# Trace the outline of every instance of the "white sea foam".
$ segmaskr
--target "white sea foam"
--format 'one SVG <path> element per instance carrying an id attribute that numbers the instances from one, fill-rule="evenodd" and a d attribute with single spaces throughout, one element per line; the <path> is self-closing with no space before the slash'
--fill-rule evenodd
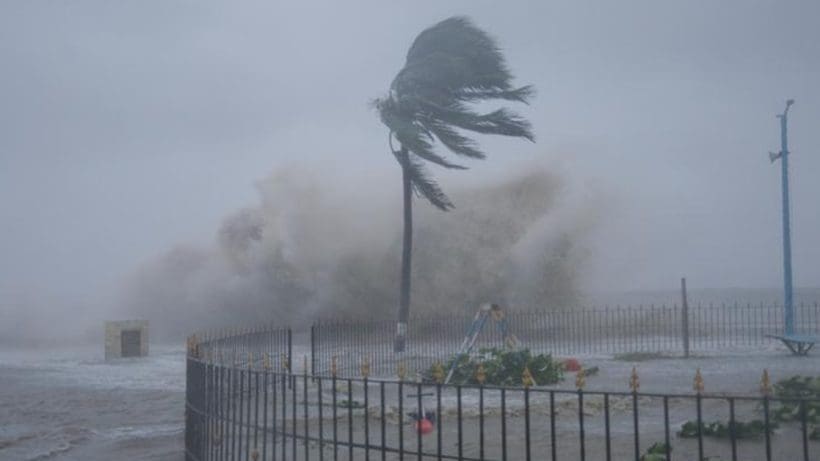
<path id="1" fill-rule="evenodd" d="M 105 361 L 101 351 L 87 347 L 77 347 L 43 350 L 10 350 L 0 351 L 0 367 L 15 368 L 34 371 L 49 379 L 56 380 L 56 384 L 101 389 L 121 388 L 126 389 L 145 390 L 158 389 L 184 392 L 184 373 L 185 361 L 184 348 L 156 346 L 148 357 L 123 359 Z"/>
<path id="2" fill-rule="evenodd" d="M 135 426 L 123 426 L 103 429 L 94 431 L 94 435 L 108 439 L 128 439 L 167 436 L 182 433 L 185 425 L 173 423 L 162 424 Z"/>

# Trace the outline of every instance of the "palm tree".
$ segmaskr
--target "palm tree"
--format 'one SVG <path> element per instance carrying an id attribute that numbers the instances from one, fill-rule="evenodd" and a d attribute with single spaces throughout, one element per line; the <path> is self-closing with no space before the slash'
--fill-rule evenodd
<path id="1" fill-rule="evenodd" d="M 465 17 L 451 17 L 425 30 L 416 37 L 408 52 L 405 67 L 398 72 L 391 85 L 389 96 L 374 101 L 382 122 L 388 127 L 390 147 L 402 170 L 404 220 L 400 296 L 397 330 L 394 347 L 395 352 L 404 352 L 410 300 L 412 241 L 412 196 L 414 192 L 442 211 L 449 211 L 454 205 L 424 168 L 425 161 L 450 169 L 467 169 L 434 152 L 436 141 L 456 155 L 474 159 L 484 159 L 485 155 L 474 140 L 464 135 L 463 131 L 525 138 L 534 142 L 530 122 L 503 108 L 487 113 L 478 113 L 473 104 L 491 100 L 502 100 L 526 103 L 533 94 L 532 86 L 514 88 L 511 83 L 512 76 L 505 63 L 504 57 L 495 40 Z M 394 138 L 398 145 L 397 150 L 393 144 Z"/>

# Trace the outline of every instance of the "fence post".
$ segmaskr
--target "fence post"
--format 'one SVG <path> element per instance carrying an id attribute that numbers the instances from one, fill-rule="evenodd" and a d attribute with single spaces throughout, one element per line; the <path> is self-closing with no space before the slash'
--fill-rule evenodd
<path id="1" fill-rule="evenodd" d="M 187 342 L 186 363 L 186 386 L 185 409 L 185 457 L 186 461 L 192 459 L 193 447 L 191 441 L 192 441 L 195 428 L 192 420 L 194 413 L 190 408 L 193 395 L 194 386 L 193 377 L 191 353 L 191 343 L 189 338 Z"/>
<path id="2" fill-rule="evenodd" d="M 289 326 L 287 329 L 287 353 L 288 373 L 293 375 L 292 347 L 292 331 Z M 288 389 L 292 389 L 292 380 L 288 378 Z"/>
<path id="3" fill-rule="evenodd" d="M 316 347 L 316 324 L 315 322 L 311 324 L 310 333 L 311 362 L 311 376 L 315 377 L 316 373 L 316 354 L 317 356 Z"/>
<path id="4" fill-rule="evenodd" d="M 684 357 L 688 358 L 690 354 L 689 339 L 689 317 L 687 297 L 686 279 L 685 277 L 681 279 L 682 311 L 681 315 L 682 317 L 682 336 L 684 353 Z"/>

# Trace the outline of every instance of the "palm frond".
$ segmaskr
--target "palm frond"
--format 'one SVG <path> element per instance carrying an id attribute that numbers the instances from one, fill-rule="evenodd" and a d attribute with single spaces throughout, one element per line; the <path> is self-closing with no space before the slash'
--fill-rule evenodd
<path id="1" fill-rule="evenodd" d="M 431 133 L 448 149 L 456 154 L 471 158 L 482 159 L 487 157 L 478 147 L 477 143 L 463 135 L 446 123 L 444 123 L 437 119 L 432 118 L 420 121 L 427 129 Z"/>
<path id="2" fill-rule="evenodd" d="M 455 207 L 450 200 L 440 187 L 436 181 L 432 179 L 424 167 L 423 164 L 414 158 L 412 153 L 408 154 L 406 162 L 402 160 L 400 153 L 394 152 L 398 161 L 409 174 L 413 189 L 417 195 L 424 198 L 437 208 L 443 211 L 448 211 Z"/>
<path id="3" fill-rule="evenodd" d="M 503 108 L 484 114 L 480 114 L 470 109 L 466 105 L 459 103 L 444 105 L 427 100 L 428 101 L 417 101 L 419 105 L 429 118 L 437 120 L 439 124 L 451 125 L 462 129 L 484 134 L 490 134 L 514 137 L 521 137 L 534 142 L 534 136 L 530 122 L 507 109 Z"/>
<path id="4" fill-rule="evenodd" d="M 495 40 L 465 17 L 452 17 L 430 27 L 419 34 L 408 51 L 405 65 L 396 76 L 391 84 L 390 96 L 375 102 L 382 120 L 402 147 L 412 153 L 412 160 L 402 167 L 412 169 L 414 190 L 438 208 L 446 211 L 453 205 L 422 167 L 422 160 L 448 168 L 465 168 L 451 162 L 434 150 L 436 140 L 448 150 L 460 156 L 481 159 L 486 158 L 477 143 L 465 135 L 462 131 L 524 138 L 533 141 L 534 137 L 530 123 L 522 117 L 504 108 L 485 113 L 476 112 L 472 104 L 492 100 L 528 103 L 534 93 L 532 86 L 512 87 L 513 77 Z"/>
<path id="5" fill-rule="evenodd" d="M 495 99 L 513 101 L 528 104 L 530 99 L 535 95 L 535 89 L 530 85 L 510 90 L 478 90 L 466 89 L 456 94 L 454 99 L 465 102 L 480 101 Z"/>
<path id="6" fill-rule="evenodd" d="M 417 122 L 414 122 L 403 117 L 388 110 L 382 112 L 382 117 L 385 122 L 392 130 L 392 134 L 399 142 L 404 147 L 423 159 L 449 169 L 467 169 L 464 166 L 452 163 L 445 158 L 436 153 L 433 148 L 433 138 L 431 133 L 423 126 Z"/>
<path id="7" fill-rule="evenodd" d="M 511 74 L 507 68 L 502 54 L 494 39 L 477 27 L 467 17 L 451 17 L 425 30 L 416 38 L 408 51 L 405 70 L 436 70 L 430 73 L 414 72 L 416 76 L 426 74 L 428 81 L 443 87 L 469 87 L 506 90 L 510 88 Z"/>

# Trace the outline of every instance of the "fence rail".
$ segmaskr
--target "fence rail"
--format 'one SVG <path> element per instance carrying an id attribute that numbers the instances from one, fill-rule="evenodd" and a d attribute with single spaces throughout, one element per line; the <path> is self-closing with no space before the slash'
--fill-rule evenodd
<path id="1" fill-rule="evenodd" d="M 701 305 L 685 307 L 648 306 L 528 312 L 507 312 L 505 319 L 509 329 L 520 341 L 521 345 L 537 353 L 568 354 L 608 354 L 646 352 L 677 354 L 688 350 L 693 352 L 759 346 L 773 341 L 765 335 L 783 333 L 783 308 L 776 305 L 735 304 Z M 408 325 L 407 349 L 400 357 L 393 353 L 394 320 L 331 320 L 318 322 L 311 327 L 311 371 L 315 374 L 326 374 L 330 369 L 332 358 L 337 357 L 343 374 L 355 371 L 355 365 L 367 357 L 375 374 L 390 374 L 400 358 L 412 369 L 427 369 L 436 361 L 446 362 L 456 353 L 473 318 L 461 315 L 442 315 L 413 318 Z M 795 306 L 796 333 L 820 335 L 820 305 L 816 303 Z M 476 342 L 476 347 L 504 347 L 503 335 L 489 320 Z"/>
<path id="2" fill-rule="evenodd" d="M 290 330 L 261 330 L 190 338 L 186 381 L 186 461 L 234 460 L 360 460 L 447 459 L 481 461 L 531 459 L 568 460 L 602 459 L 639 461 L 653 445 L 662 457 L 646 459 L 809 460 L 820 458 L 820 399 L 771 396 L 765 378 L 762 395 L 666 394 L 639 392 L 637 374 L 630 392 L 584 391 L 582 379 L 577 390 L 560 390 L 537 387 L 501 387 L 412 382 L 401 376 L 397 379 L 372 379 L 367 368 L 359 370 L 360 377 L 339 377 L 333 368 L 329 376 L 312 375 L 306 362 L 297 374 L 291 361 L 284 359 L 275 365 L 273 358 L 291 356 Z M 425 435 L 419 428 L 418 414 L 434 421 L 431 432 Z M 722 435 L 714 431 L 716 420 L 723 423 Z M 225 356 L 236 347 L 237 355 Z"/>
<path id="3" fill-rule="evenodd" d="M 199 355 L 215 362 L 224 363 L 238 361 L 233 365 L 246 364 L 250 360 L 261 364 L 264 357 L 274 369 L 285 369 L 292 363 L 293 337 L 291 329 L 271 326 L 262 326 L 262 327 L 239 329 L 228 329 L 194 335 L 189 339 L 189 345 L 196 343 Z"/>

